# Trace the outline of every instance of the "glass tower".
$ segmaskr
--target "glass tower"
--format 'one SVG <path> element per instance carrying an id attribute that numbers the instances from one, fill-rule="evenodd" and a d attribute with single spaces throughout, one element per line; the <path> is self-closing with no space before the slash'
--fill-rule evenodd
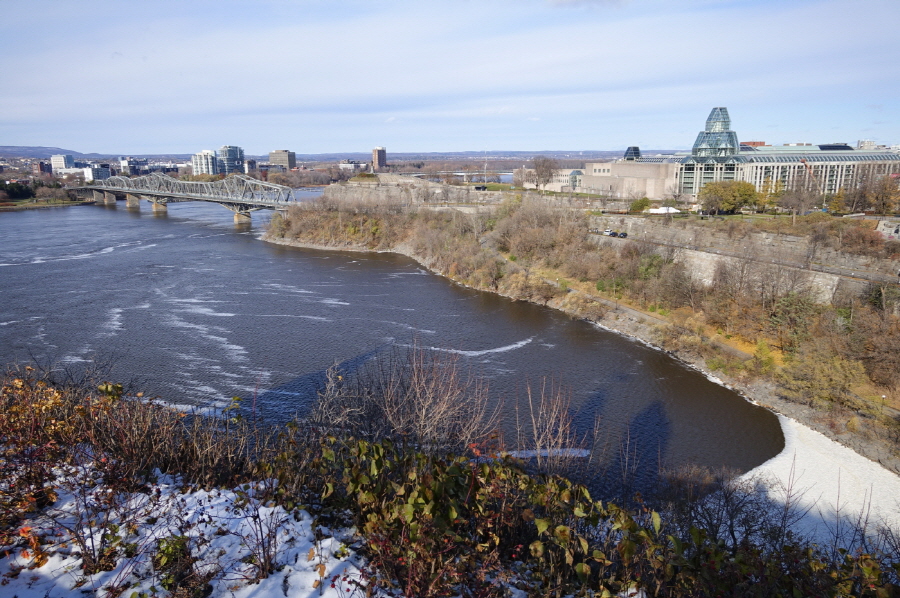
<path id="1" fill-rule="evenodd" d="M 626 151 L 624 157 L 625 160 L 633 161 L 641 158 L 641 154 L 640 150 L 638 146 L 629 146 Z"/>
<path id="2" fill-rule="evenodd" d="M 219 172 L 227 175 L 233 172 L 243 172 L 244 152 L 242 148 L 237 146 L 226 146 L 221 147 L 218 152 L 218 162 Z"/>
<path id="3" fill-rule="evenodd" d="M 737 155 L 740 148 L 736 132 L 730 129 L 731 123 L 727 108 L 723 107 L 714 107 L 711 112 L 706 122 L 705 130 L 699 133 L 692 149 L 692 155 L 698 157 L 725 157 Z"/>

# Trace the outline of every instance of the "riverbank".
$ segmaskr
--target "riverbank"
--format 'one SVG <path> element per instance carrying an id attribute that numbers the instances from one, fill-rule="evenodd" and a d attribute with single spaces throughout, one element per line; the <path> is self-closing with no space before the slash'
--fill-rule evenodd
<path id="1" fill-rule="evenodd" d="M 0 205 L 0 212 L 8 212 L 43 209 L 78 206 L 91 205 L 97 203 L 93 200 L 89 200 L 87 201 L 77 201 L 53 203 L 20 203 L 16 205 Z"/>
<path id="2" fill-rule="evenodd" d="M 768 479 L 773 487 L 803 489 L 807 491 L 802 503 L 809 509 L 801 527 L 823 541 L 827 536 L 835 512 L 851 518 L 869 508 L 896 526 L 900 526 L 900 519 L 896 515 L 900 506 L 892 497 L 900 496 L 900 461 L 884 442 L 837 431 L 830 426 L 826 413 L 780 398 L 773 383 L 756 379 L 740 380 L 709 369 L 704 358 L 691 352 L 660 348 L 661 328 L 667 325 L 658 314 L 643 313 L 633 307 L 620 306 L 586 315 L 582 301 L 574 300 L 579 292 L 569 289 L 567 293 L 550 299 L 543 304 L 574 317 L 584 318 L 607 330 L 629 337 L 663 351 L 751 401 L 778 414 L 787 446 L 779 455 L 745 475 L 747 479 L 757 476 Z M 269 243 L 316 250 L 362 252 L 387 252 L 344 241 L 329 243 L 311 243 L 263 235 L 261 239 Z M 430 271 L 460 284 L 417 253 L 409 243 L 401 243 L 389 250 L 415 260 Z M 871 485 L 864 484 L 864 480 L 871 480 Z M 496 293 L 515 299 L 504 293 Z"/>

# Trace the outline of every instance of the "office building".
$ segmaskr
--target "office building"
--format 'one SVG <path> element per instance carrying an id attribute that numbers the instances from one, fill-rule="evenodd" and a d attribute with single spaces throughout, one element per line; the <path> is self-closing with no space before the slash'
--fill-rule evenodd
<path id="1" fill-rule="evenodd" d="M 70 155 L 52 155 L 51 158 L 51 166 L 53 171 L 57 171 L 59 169 L 69 169 L 75 167 L 75 163 L 73 157 Z"/>
<path id="2" fill-rule="evenodd" d="M 52 170 L 51 164 L 43 161 L 39 161 L 31 163 L 32 171 L 33 176 L 40 176 L 43 174 L 50 174 Z"/>
<path id="3" fill-rule="evenodd" d="M 203 150 L 200 153 L 193 155 L 191 160 L 192 170 L 194 175 L 207 174 L 214 175 L 219 173 L 219 164 L 216 152 L 212 150 Z"/>
<path id="4" fill-rule="evenodd" d="M 378 171 L 385 168 L 387 166 L 386 157 L 386 148 L 382 147 L 375 147 L 372 152 L 372 165 L 373 171 Z"/>
<path id="5" fill-rule="evenodd" d="M 286 170 L 290 170 L 296 167 L 296 156 L 295 152 L 284 150 L 275 150 L 269 153 L 269 164 L 283 167 Z"/>
<path id="6" fill-rule="evenodd" d="M 341 161 L 338 165 L 339 169 L 344 170 L 354 171 L 365 170 L 367 165 L 363 162 L 355 160 L 346 159 Z"/>
<path id="7" fill-rule="evenodd" d="M 226 174 L 230 174 L 234 172 L 243 172 L 244 166 L 244 153 L 243 149 L 237 146 L 226 146 L 221 147 L 218 152 L 219 173 Z"/>
<path id="8" fill-rule="evenodd" d="M 102 180 L 109 179 L 111 175 L 110 164 L 96 164 L 83 169 L 85 182 L 89 182 L 97 180 Z"/>
<path id="9" fill-rule="evenodd" d="M 119 173 L 126 175 L 139 175 L 150 171 L 149 161 L 145 158 L 143 159 L 126 156 L 119 156 L 118 159 Z"/>

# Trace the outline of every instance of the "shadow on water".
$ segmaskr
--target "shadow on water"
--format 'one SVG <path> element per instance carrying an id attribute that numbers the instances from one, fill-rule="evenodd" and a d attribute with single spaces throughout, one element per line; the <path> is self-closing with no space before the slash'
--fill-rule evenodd
<path id="1" fill-rule="evenodd" d="M 602 474 L 596 485 L 601 495 L 611 494 L 603 497 L 627 500 L 636 492 L 647 494 L 657 487 L 671 435 L 671 425 L 664 405 L 660 402 L 654 402 L 639 412 L 630 420 L 615 444 L 607 445 L 607 452 L 609 456 L 601 470 Z M 613 494 L 603 489 L 615 489 Z"/>
<path id="2" fill-rule="evenodd" d="M 246 417 L 255 408 L 264 421 L 275 422 L 283 422 L 297 415 L 303 416 L 308 413 L 319 391 L 325 386 L 328 368 L 324 368 L 319 370 L 300 375 L 283 384 L 263 391 L 255 397 L 251 396 L 240 397 Z M 385 343 L 371 350 L 334 364 L 344 375 L 351 375 L 356 373 L 368 362 L 393 345 Z"/>
<path id="3" fill-rule="evenodd" d="M 657 399 L 643 405 L 633 403 L 624 406 L 614 395 L 613 385 L 604 385 L 590 394 L 583 408 L 570 414 L 575 425 L 577 437 L 588 439 L 593 448 L 595 466 L 592 479 L 586 483 L 598 498 L 628 501 L 637 491 L 644 495 L 653 492 L 660 482 L 661 471 L 664 469 L 673 434 L 672 423 L 665 404 Z M 615 373 L 612 378 L 627 382 L 627 375 Z M 616 425 L 608 425 L 613 420 L 620 422 Z M 604 419 L 609 420 L 598 426 Z"/>

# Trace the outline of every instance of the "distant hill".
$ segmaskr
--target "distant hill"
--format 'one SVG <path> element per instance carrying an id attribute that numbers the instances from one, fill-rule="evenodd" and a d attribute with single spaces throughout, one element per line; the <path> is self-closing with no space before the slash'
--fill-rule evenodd
<path id="1" fill-rule="evenodd" d="M 596 150 L 574 151 L 551 150 L 533 151 L 491 150 L 487 151 L 441 152 L 388 152 L 388 161 L 407 161 L 470 160 L 474 162 L 482 160 L 528 160 L 539 155 L 568 160 L 605 160 L 622 157 L 625 150 Z M 19 157 L 37 159 L 48 159 L 55 154 L 68 154 L 76 158 L 94 160 L 107 159 L 122 155 L 152 159 L 167 159 L 175 161 L 188 161 L 192 154 L 117 154 L 85 153 L 56 147 L 32 146 L 0 146 L 0 157 Z M 365 162 L 371 160 L 371 152 L 346 152 L 346 153 L 296 154 L 297 160 L 303 162 L 338 162 L 345 159 L 357 160 Z M 672 153 L 676 150 L 652 150 L 641 150 L 644 156 Z M 268 155 L 254 156 L 247 153 L 247 157 L 267 161 Z"/>
<path id="2" fill-rule="evenodd" d="M 135 154 L 83 153 L 73 150 L 55 147 L 33 146 L 0 146 L 0 157 L 16 157 L 49 160 L 52 155 L 67 154 L 79 159 L 94 160 L 110 159 L 122 155 L 145 158 L 156 158 L 169 159 L 181 161 L 190 159 L 191 154 L 163 154 L 141 155 Z"/>
<path id="3" fill-rule="evenodd" d="M 52 155 L 61 154 L 68 154 L 77 157 L 100 158 L 101 154 L 84 154 L 71 150 L 55 147 L 31 146 L 0 146 L 0 156 L 7 157 L 21 157 L 41 159 L 49 159 Z"/>

